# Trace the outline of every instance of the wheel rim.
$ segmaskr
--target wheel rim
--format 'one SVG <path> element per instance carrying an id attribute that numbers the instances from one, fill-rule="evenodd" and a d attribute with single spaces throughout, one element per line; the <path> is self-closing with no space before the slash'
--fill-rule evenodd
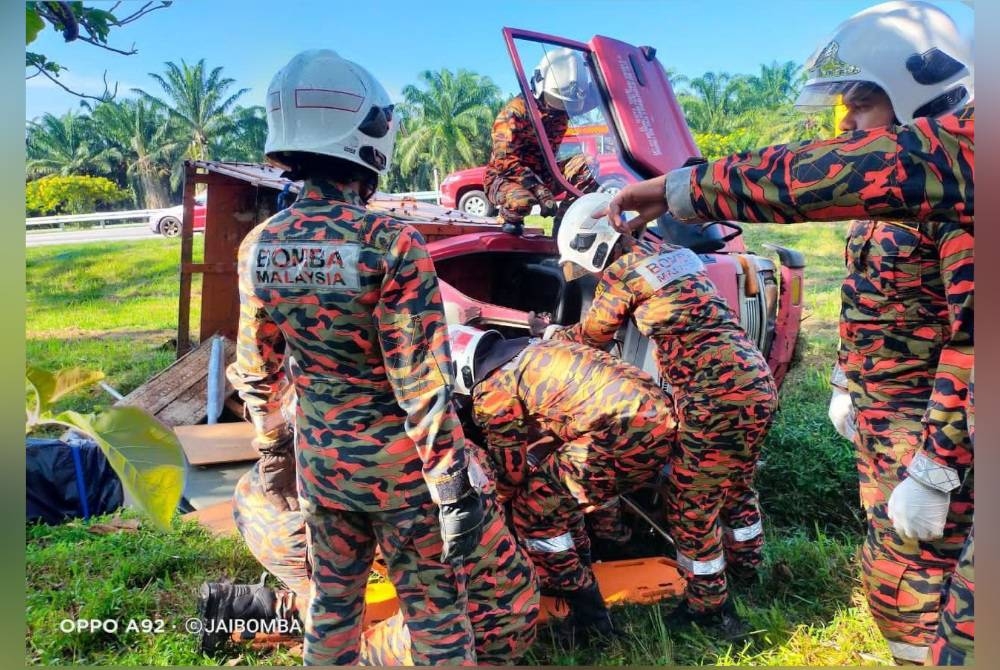
<path id="1" fill-rule="evenodd" d="M 467 213 L 478 216 L 487 216 L 488 205 L 484 198 L 478 197 L 473 197 L 466 200 L 464 210 Z"/>
<path id="2" fill-rule="evenodd" d="M 180 231 L 180 223 L 173 219 L 162 222 L 161 226 L 164 236 L 173 237 L 179 235 Z"/>

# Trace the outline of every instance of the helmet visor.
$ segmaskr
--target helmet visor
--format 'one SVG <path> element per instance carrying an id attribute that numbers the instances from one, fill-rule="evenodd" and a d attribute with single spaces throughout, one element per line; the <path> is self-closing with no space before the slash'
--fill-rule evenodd
<path id="1" fill-rule="evenodd" d="M 856 81 L 817 82 L 808 84 L 804 87 L 795 103 L 795 108 L 801 111 L 808 112 L 827 111 L 832 107 L 846 104 L 869 97 L 873 94 L 882 91 L 881 87 L 871 81 Z"/>
<path id="2" fill-rule="evenodd" d="M 386 106 L 372 106 L 365 118 L 358 127 L 359 131 L 368 136 L 377 139 L 384 137 L 390 131 L 393 114 L 394 105 Z"/>

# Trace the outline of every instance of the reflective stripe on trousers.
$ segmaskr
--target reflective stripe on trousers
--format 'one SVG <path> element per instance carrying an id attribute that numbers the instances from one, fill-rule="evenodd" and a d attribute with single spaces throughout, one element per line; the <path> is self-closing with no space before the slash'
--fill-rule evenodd
<path id="1" fill-rule="evenodd" d="M 720 555 L 716 558 L 705 561 L 696 561 L 678 552 L 677 555 L 677 565 L 687 572 L 697 576 L 702 575 L 712 575 L 721 572 L 725 569 L 726 563 L 724 555 Z"/>
<path id="2" fill-rule="evenodd" d="M 725 533 L 736 542 L 745 542 L 755 538 L 762 534 L 763 530 L 762 522 L 759 521 L 749 526 L 740 528 L 734 528 L 724 527 Z"/>
<path id="3" fill-rule="evenodd" d="M 922 664 L 927 661 L 929 646 L 918 645 L 892 640 L 887 640 L 890 651 L 895 658 Z"/>
<path id="4" fill-rule="evenodd" d="M 552 538 L 543 538 L 539 539 L 531 538 L 526 539 L 526 546 L 530 550 L 547 553 L 554 553 L 570 551 L 575 547 L 571 533 L 568 532 Z"/>

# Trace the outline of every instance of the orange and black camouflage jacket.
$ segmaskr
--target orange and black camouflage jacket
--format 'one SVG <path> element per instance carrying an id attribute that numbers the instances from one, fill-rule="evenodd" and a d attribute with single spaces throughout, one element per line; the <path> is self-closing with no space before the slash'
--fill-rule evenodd
<path id="1" fill-rule="evenodd" d="M 923 445 L 930 457 L 959 471 L 971 465 L 972 450 L 965 406 L 973 362 L 974 336 L 974 236 L 972 230 L 958 223 L 920 222 L 900 222 L 860 220 L 851 223 L 844 257 L 848 273 L 842 287 L 841 340 L 840 362 L 844 370 L 862 381 L 862 385 L 875 384 L 884 376 L 896 383 L 926 379 L 931 386 L 924 422 Z M 916 401 L 916 397 L 901 398 L 901 402 Z"/>
<path id="2" fill-rule="evenodd" d="M 830 140 L 776 146 L 738 154 L 722 159 L 669 172 L 666 182 L 667 203 L 672 215 L 681 220 L 728 220 L 750 222 L 836 221 L 857 218 L 952 221 L 967 225 L 974 225 L 974 106 L 969 106 L 958 112 L 934 119 L 918 118 L 910 126 L 851 132 Z"/>
<path id="3" fill-rule="evenodd" d="M 672 215 L 686 221 L 726 219 L 747 222 L 776 222 L 831 221 L 862 218 L 951 222 L 971 230 L 974 224 L 974 105 L 936 119 L 920 118 L 908 126 L 855 132 L 825 141 L 771 147 L 669 172 L 666 181 L 666 199 Z M 971 441 L 956 440 L 955 430 L 966 423 L 966 413 L 970 413 L 968 385 L 973 361 L 972 330 L 972 274 L 971 237 L 959 239 L 954 225 L 933 229 L 932 236 L 938 245 L 942 268 L 952 287 L 947 289 L 949 350 L 943 351 L 926 416 L 924 453 L 938 463 L 958 468 L 973 461 Z M 888 267 L 879 282 L 894 279 L 898 270 Z"/>
<path id="4" fill-rule="evenodd" d="M 553 338 L 574 341 L 603 349 L 612 342 L 617 331 L 633 319 L 641 333 L 656 344 L 659 371 L 677 391 L 677 400 L 686 403 L 694 399 L 725 397 L 737 405 L 748 388 L 774 388 L 766 360 L 741 327 L 737 316 L 724 301 L 704 270 L 703 261 L 689 249 L 667 244 L 656 245 L 643 241 L 606 268 L 598 284 L 590 309 L 576 325 L 554 332 Z M 757 397 L 751 394 L 745 402 L 757 402 Z"/>
<path id="5" fill-rule="evenodd" d="M 549 340 L 530 343 L 520 354 L 476 385 L 472 392 L 474 422 L 482 428 L 487 452 L 493 464 L 499 491 L 507 498 L 555 448 L 582 450 L 579 460 L 588 462 L 587 483 L 565 478 L 563 483 L 577 500 L 586 499 L 585 488 L 602 488 L 609 492 L 634 480 L 652 477 L 666 461 L 675 445 L 677 424 L 670 396 L 662 392 L 648 374 L 602 351 L 581 344 Z"/>
<path id="6" fill-rule="evenodd" d="M 461 427 L 449 401 L 453 383 L 446 325 L 437 276 L 418 231 L 387 216 L 366 211 L 358 195 L 323 181 L 307 181 L 295 203 L 252 230 L 240 245 L 238 259 L 241 308 L 236 360 L 228 372 L 260 435 L 266 435 L 282 422 L 279 406 L 286 356 L 297 396 L 296 432 L 300 494 L 324 507 L 362 511 L 393 509 L 420 504 L 430 496 L 447 502 L 455 499 L 466 478 L 466 454 Z"/>
<path id="7" fill-rule="evenodd" d="M 554 195 L 563 192 L 564 188 L 551 174 L 531 123 L 529 113 L 523 96 L 517 96 L 505 105 L 495 119 L 492 129 L 492 153 L 485 172 L 484 185 L 486 192 L 490 192 L 491 184 L 497 180 L 516 182 L 533 194 L 540 185 Z M 542 123 L 553 152 L 557 152 L 569 125 L 569 116 L 563 111 L 541 107 Z"/>

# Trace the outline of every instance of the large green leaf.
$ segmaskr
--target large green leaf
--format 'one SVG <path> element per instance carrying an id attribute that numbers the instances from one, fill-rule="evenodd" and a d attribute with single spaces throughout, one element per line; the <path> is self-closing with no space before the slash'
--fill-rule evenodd
<path id="1" fill-rule="evenodd" d="M 115 407 L 96 415 L 82 415 L 71 411 L 63 412 L 52 419 L 57 422 L 72 425 L 82 430 L 95 439 L 127 490 L 158 527 L 167 530 L 185 488 L 186 464 L 181 445 L 172 431 L 143 410 L 136 407 Z"/>
<path id="2" fill-rule="evenodd" d="M 38 15 L 37 11 L 30 4 L 26 4 L 26 44 L 29 44 L 35 40 L 38 34 L 44 27 L 44 22 Z"/>
<path id="3" fill-rule="evenodd" d="M 101 372 L 77 368 L 65 369 L 53 374 L 41 369 L 28 366 L 26 370 L 26 376 L 29 383 L 34 386 L 37 396 L 38 406 L 36 411 L 40 414 L 47 412 L 52 403 L 72 392 L 91 385 L 103 379 L 105 375 Z"/>

